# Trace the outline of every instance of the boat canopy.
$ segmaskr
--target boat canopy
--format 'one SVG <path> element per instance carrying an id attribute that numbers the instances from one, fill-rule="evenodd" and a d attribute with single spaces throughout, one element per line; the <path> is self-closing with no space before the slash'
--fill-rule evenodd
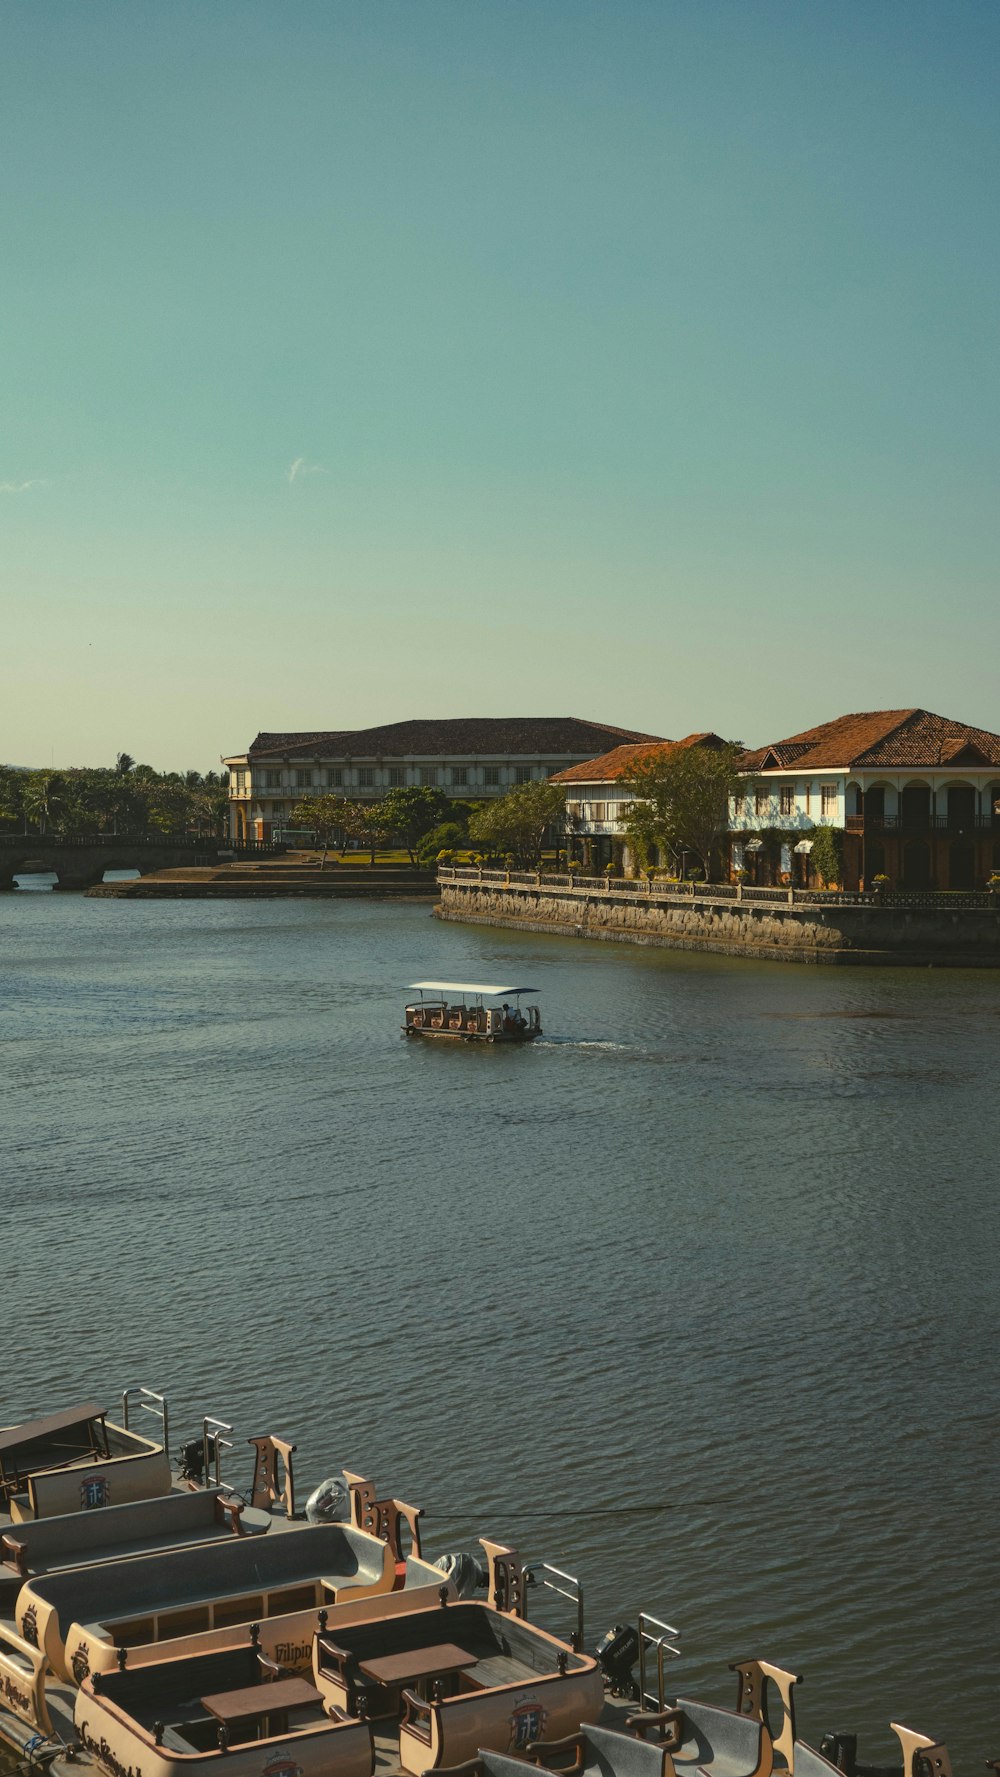
<path id="1" fill-rule="evenodd" d="M 437 981 L 423 981 L 410 984 L 411 990 L 436 992 L 445 995 L 480 995 L 493 996 L 516 995 L 539 991 L 538 987 L 489 984 L 474 984 Z"/>

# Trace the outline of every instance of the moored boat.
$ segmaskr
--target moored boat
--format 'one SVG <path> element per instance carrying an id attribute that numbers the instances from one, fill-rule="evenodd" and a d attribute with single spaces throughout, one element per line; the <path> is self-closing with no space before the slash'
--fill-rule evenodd
<path id="1" fill-rule="evenodd" d="M 408 1003 L 405 1008 L 403 1035 L 488 1043 L 530 1043 L 542 1034 L 538 1004 L 521 1007 L 522 996 L 539 992 L 535 987 L 432 981 L 411 983 L 411 991 L 419 992 L 420 1000 Z"/>

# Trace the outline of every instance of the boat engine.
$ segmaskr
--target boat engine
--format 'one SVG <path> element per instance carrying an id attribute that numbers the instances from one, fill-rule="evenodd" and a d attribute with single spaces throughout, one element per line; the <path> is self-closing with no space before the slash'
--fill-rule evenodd
<path id="1" fill-rule="evenodd" d="M 307 1521 L 312 1524 L 348 1523 L 351 1518 L 351 1504 L 349 1490 L 343 1474 L 338 1474 L 322 1480 L 306 1501 L 305 1510 Z"/>
<path id="2" fill-rule="evenodd" d="M 216 1439 L 210 1436 L 206 1439 L 199 1437 L 182 1444 L 178 1454 L 180 1478 L 200 1484 L 205 1481 L 205 1465 L 206 1445 L 209 1464 L 215 1461 L 216 1453 Z"/>
<path id="3" fill-rule="evenodd" d="M 473 1552 L 463 1551 L 442 1556 L 433 1563 L 455 1585 L 459 1598 L 468 1598 L 487 1590 L 489 1581 L 487 1566 Z"/>
<path id="4" fill-rule="evenodd" d="M 624 1624 L 615 1624 L 600 1640 L 594 1650 L 594 1656 L 614 1695 L 638 1699 L 640 1694 L 638 1685 L 632 1673 L 639 1654 L 639 1634 L 633 1626 Z"/>

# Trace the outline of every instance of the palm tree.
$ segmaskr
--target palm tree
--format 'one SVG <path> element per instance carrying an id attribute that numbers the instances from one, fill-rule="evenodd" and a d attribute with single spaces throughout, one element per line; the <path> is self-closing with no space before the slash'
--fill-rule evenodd
<path id="1" fill-rule="evenodd" d="M 119 752 L 117 756 L 114 769 L 116 773 L 123 776 L 130 772 L 136 763 L 134 757 L 125 752 Z"/>
<path id="2" fill-rule="evenodd" d="M 23 804 L 26 817 L 37 821 L 40 835 L 46 832 L 46 824 L 62 800 L 60 793 L 62 786 L 60 775 L 53 771 L 38 771 L 30 774 L 24 789 Z"/>

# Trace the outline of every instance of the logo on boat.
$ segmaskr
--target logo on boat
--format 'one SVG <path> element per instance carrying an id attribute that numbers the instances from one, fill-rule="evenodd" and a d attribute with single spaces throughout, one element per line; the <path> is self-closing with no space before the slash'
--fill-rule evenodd
<path id="1" fill-rule="evenodd" d="M 78 1728 L 79 1737 L 86 1749 L 100 1766 L 111 1774 L 111 1777 L 143 1777 L 141 1766 L 126 1765 L 118 1756 L 103 1736 L 99 1739 L 91 1733 L 88 1721 L 81 1721 Z"/>
<path id="2" fill-rule="evenodd" d="M 284 1667 L 302 1667 L 309 1664 L 311 1658 L 312 1644 L 311 1640 L 298 1643 L 288 1642 L 278 1642 L 275 1647 L 274 1656 L 278 1663 Z"/>
<path id="3" fill-rule="evenodd" d="M 0 1675 L 0 1693 L 15 1711 L 26 1712 L 30 1711 L 31 1699 L 29 1693 L 21 1689 L 15 1682 L 11 1675 L 4 1673 Z"/>
<path id="4" fill-rule="evenodd" d="M 37 1606 L 31 1602 L 24 1611 L 21 1622 L 21 1634 L 23 1639 L 37 1649 L 39 1645 L 37 1622 Z"/>
<path id="5" fill-rule="evenodd" d="M 106 1478 L 101 1476 L 92 1476 L 84 1479 L 80 1484 L 80 1510 L 98 1509 L 110 1504 L 110 1487 Z"/>
<path id="6" fill-rule="evenodd" d="M 71 1663 L 72 1672 L 77 1685 L 81 1686 L 90 1673 L 89 1655 L 87 1643 L 80 1643 L 73 1655 Z"/>
<path id="7" fill-rule="evenodd" d="M 282 1749 L 274 1753 L 262 1769 L 260 1777 L 303 1777 L 303 1772 L 290 1751 Z"/>
<path id="8" fill-rule="evenodd" d="M 538 1699 L 526 1698 L 517 1704 L 510 1718 L 511 1735 L 509 1742 L 509 1750 L 522 1750 L 532 1741 L 543 1737 L 546 1713 Z"/>

